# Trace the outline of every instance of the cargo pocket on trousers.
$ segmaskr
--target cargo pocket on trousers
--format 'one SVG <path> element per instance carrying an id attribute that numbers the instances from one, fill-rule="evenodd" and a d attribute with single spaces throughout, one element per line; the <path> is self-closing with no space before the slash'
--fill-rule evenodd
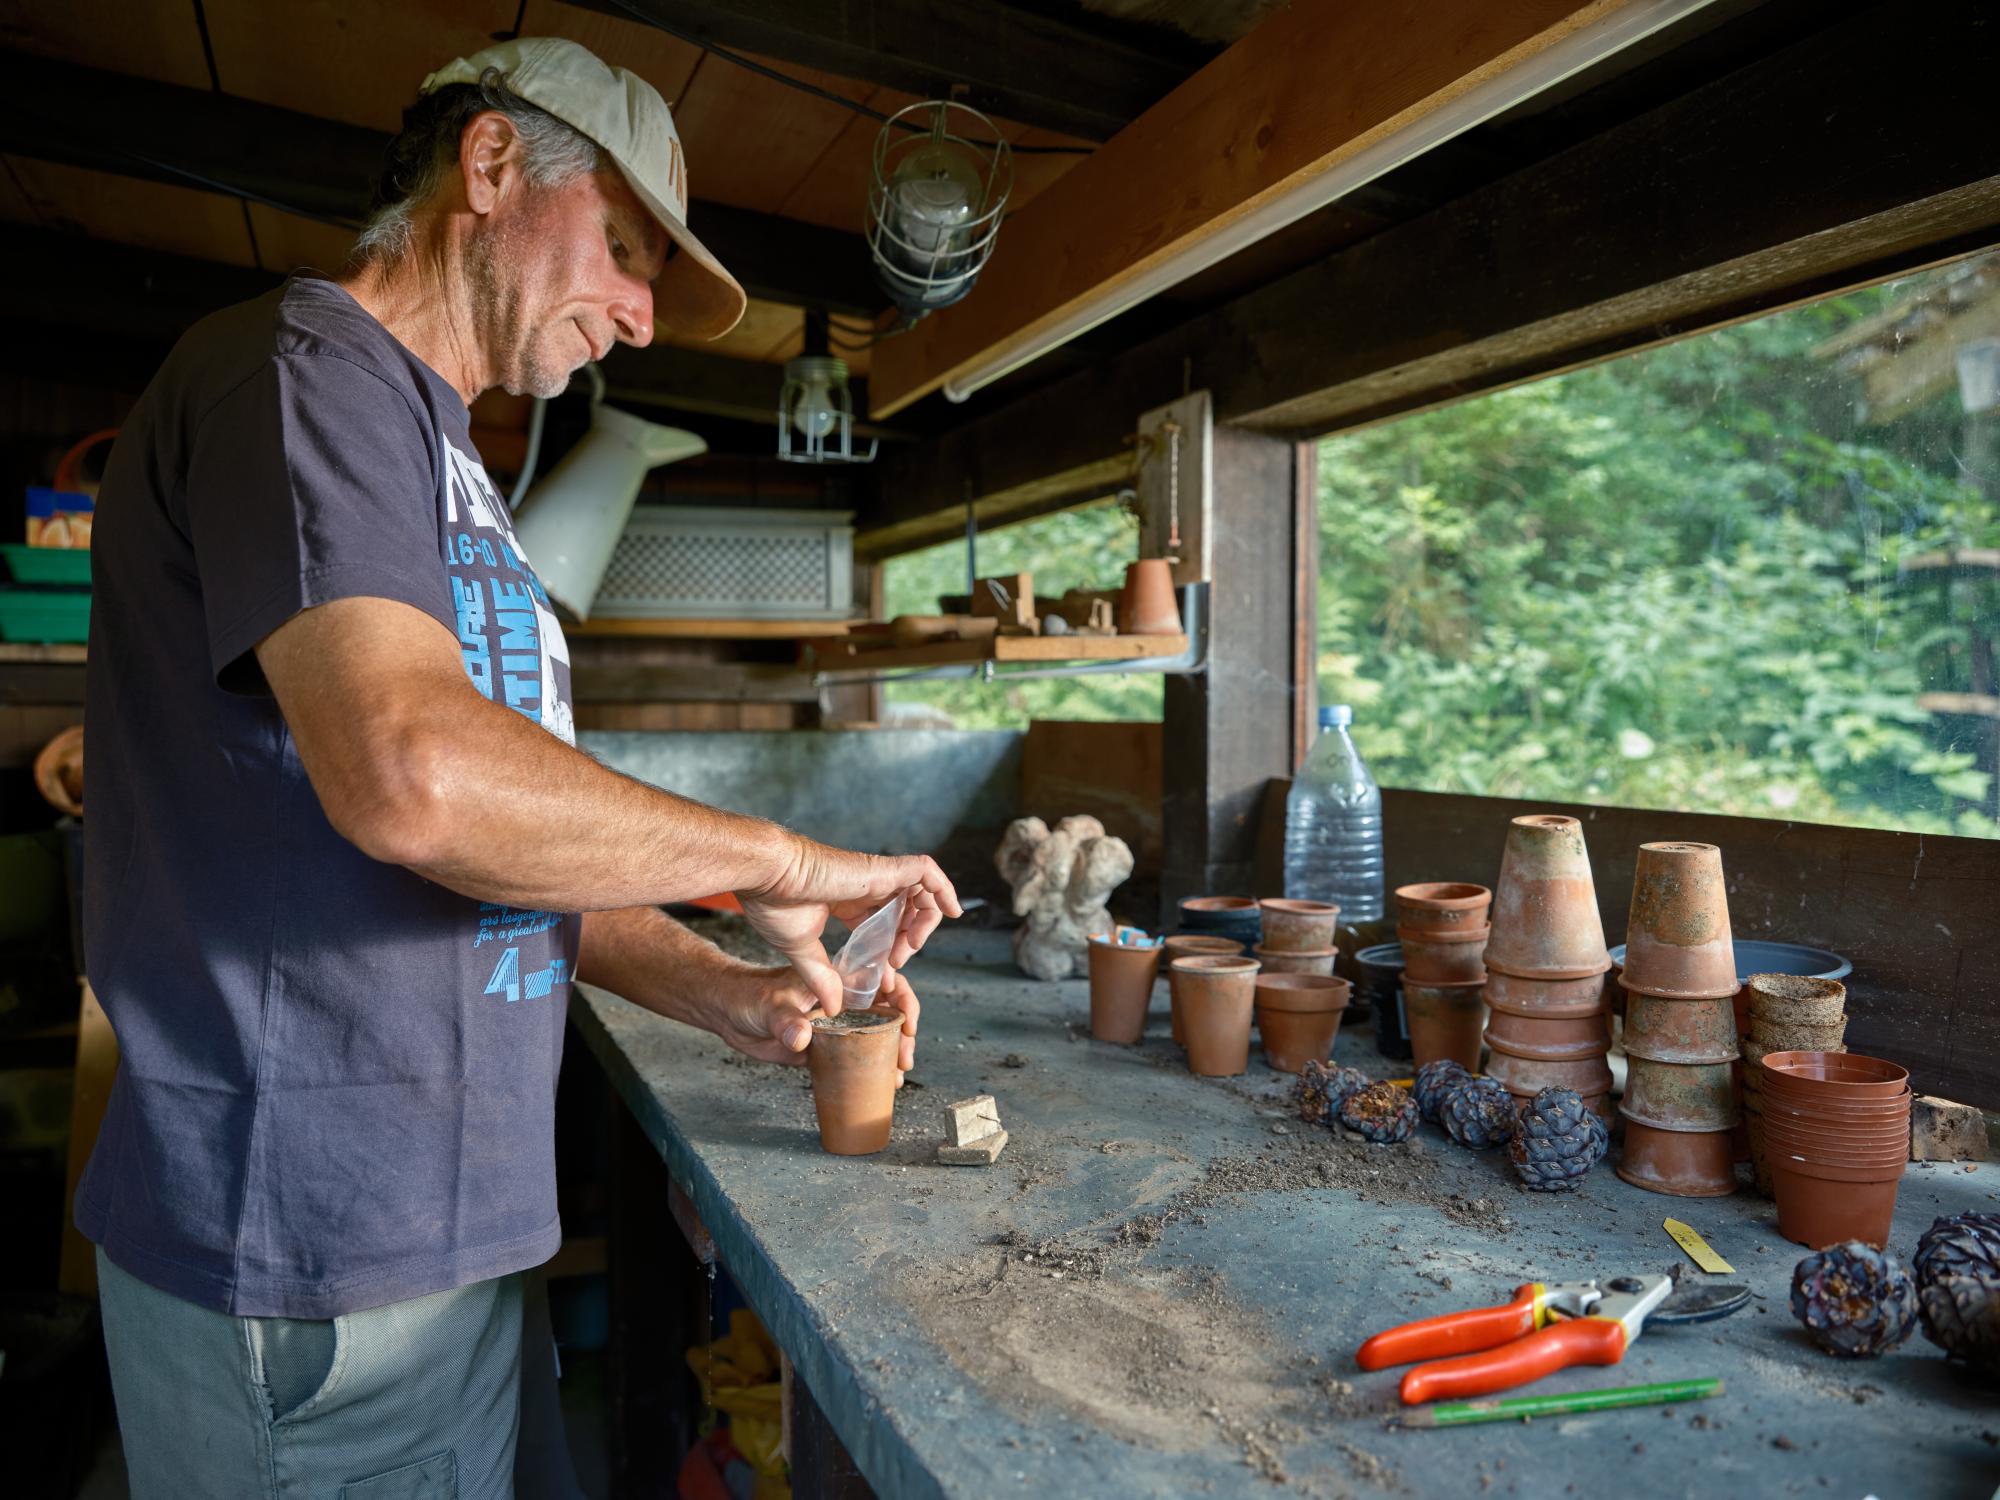
<path id="1" fill-rule="evenodd" d="M 344 1484 L 339 1491 L 339 1500 L 458 1500 L 455 1450 L 446 1450 L 426 1459 L 371 1477 Z"/>

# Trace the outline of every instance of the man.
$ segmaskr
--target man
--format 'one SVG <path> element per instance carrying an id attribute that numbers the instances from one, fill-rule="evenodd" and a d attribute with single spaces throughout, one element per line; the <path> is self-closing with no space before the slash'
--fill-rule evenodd
<path id="1" fill-rule="evenodd" d="M 468 437 L 467 405 L 485 388 L 555 395 L 583 362 L 652 337 L 654 313 L 711 337 L 735 323 L 745 295 L 686 228 L 686 169 L 667 109 L 650 85 L 567 42 L 519 40 L 433 73 L 390 152 L 373 217 L 342 280 L 308 277 L 203 322 L 178 345 L 125 426 L 101 487 L 89 707 L 92 791 L 86 920 L 90 974 L 122 1043 L 122 1068 L 76 1207 L 77 1224 L 98 1246 L 106 1335 L 134 1495 L 510 1495 L 516 1450 L 523 1381 L 549 1398 L 545 1330 L 522 1353 L 522 1276 L 558 1248 L 551 1117 L 565 1006 L 574 978 L 595 982 L 765 1060 L 800 1061 L 812 1007 L 841 1005 L 820 935 L 830 914 L 851 922 L 903 891 L 910 913 L 890 961 L 899 966 L 958 903 L 931 860 L 850 854 L 623 779 L 574 749 L 567 658 L 557 623 Z M 728 958 L 665 918 L 658 904 L 728 889 L 791 966 L 765 970 Z M 895 974 L 883 996 L 906 1013 L 901 1063 L 910 1066 L 918 1002 Z"/>

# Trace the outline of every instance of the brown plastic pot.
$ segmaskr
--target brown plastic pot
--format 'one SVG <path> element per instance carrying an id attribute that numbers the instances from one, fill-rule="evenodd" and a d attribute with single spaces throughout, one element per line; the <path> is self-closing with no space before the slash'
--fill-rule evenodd
<path id="1" fill-rule="evenodd" d="M 1183 632 L 1173 582 L 1171 564 L 1164 558 L 1138 559 L 1128 565 L 1124 587 L 1118 602 L 1116 618 L 1119 632 L 1124 635 L 1173 635 Z"/>
<path id="2" fill-rule="evenodd" d="M 1523 979 L 1489 968 L 1484 997 L 1492 1011 L 1524 1016 L 1556 1016 L 1609 1015 L 1604 976 L 1594 975 L 1579 979 L 1558 981 Z"/>
<path id="3" fill-rule="evenodd" d="M 1190 1072 L 1205 1076 L 1231 1076 L 1246 1072 L 1258 966 L 1256 960 L 1240 957 L 1198 956 L 1174 961 L 1173 969 L 1178 978 L 1186 1052 Z"/>
<path id="4" fill-rule="evenodd" d="M 1094 937 L 1087 943 L 1091 1034 L 1096 1039 L 1121 1045 L 1136 1045 L 1142 1037 L 1162 951 L 1156 946 L 1139 947 L 1123 945 Z"/>
<path id="5" fill-rule="evenodd" d="M 1163 957 L 1162 962 L 1168 976 L 1171 1037 L 1176 1045 L 1185 1045 L 1184 1027 L 1181 1013 L 1178 986 L 1173 974 L 1172 965 L 1177 958 L 1197 956 L 1233 956 L 1243 954 L 1244 944 L 1235 940 L 1212 935 L 1183 933 L 1167 937 L 1162 944 Z"/>
<path id="6" fill-rule="evenodd" d="M 1333 947 L 1311 952 L 1280 952 L 1258 946 L 1252 950 L 1255 957 L 1267 972 L 1328 976 L 1332 975 L 1338 949 Z"/>
<path id="7" fill-rule="evenodd" d="M 1662 1130 L 1727 1132 L 1734 1124 L 1738 1114 L 1731 1084 L 1730 1063 L 1690 1064 L 1659 1062 L 1628 1054 L 1628 1071 L 1621 1112 L 1627 1118 Z"/>
<path id="8" fill-rule="evenodd" d="M 1766 1020 L 1753 1014 L 1750 1023 L 1750 1037 L 1769 1051 L 1832 1051 L 1843 1047 L 1847 1018 L 1844 1014 L 1834 1022 L 1826 1024 L 1808 1024 L 1787 1020 Z"/>
<path id="9" fill-rule="evenodd" d="M 1715 845 L 1681 842 L 1642 843 L 1638 852 L 1621 981 L 1628 990 L 1687 999 L 1732 997 L 1739 989 L 1720 849 Z"/>
<path id="10" fill-rule="evenodd" d="M 1349 981 L 1331 976 L 1260 973 L 1255 986 L 1255 1023 L 1269 1067 L 1290 1074 L 1301 1071 L 1306 1061 L 1327 1061 L 1351 995 Z"/>
<path id="11" fill-rule="evenodd" d="M 1907 1132 L 1875 1143 L 1842 1144 L 1821 1135 L 1802 1135 L 1785 1131 L 1767 1119 L 1762 1123 L 1767 1154 L 1797 1163 L 1810 1163 L 1816 1166 L 1856 1169 L 1871 1167 L 1887 1168 L 1908 1160 L 1909 1142 Z"/>
<path id="12" fill-rule="evenodd" d="M 1781 1160 L 1774 1152 L 1768 1160 L 1781 1235 L 1816 1251 L 1854 1238 L 1879 1247 L 1887 1245 L 1902 1173 L 1899 1165 L 1893 1175 L 1879 1169 L 1871 1176 L 1856 1174 L 1834 1175 L 1834 1170 Z"/>
<path id="13" fill-rule="evenodd" d="M 1768 1125 L 1808 1144 L 1823 1138 L 1831 1144 L 1857 1144 L 1880 1143 L 1893 1138 L 1909 1141 L 1911 1126 L 1911 1112 L 1906 1101 L 1902 1108 L 1873 1114 L 1834 1113 L 1794 1109 L 1784 1101 L 1760 1101 L 1759 1110 Z"/>
<path id="14" fill-rule="evenodd" d="M 1761 1062 L 1764 1069 L 1763 1087 L 1770 1094 L 1789 1092 L 1825 1096 L 1836 1099 L 1893 1098 L 1910 1088 L 1908 1070 L 1889 1061 L 1860 1054 L 1798 1051 L 1766 1052 Z"/>
<path id="15" fill-rule="evenodd" d="M 1478 1071 L 1486 1012 L 1479 985 L 1430 985 L 1410 980 L 1406 969 L 1403 990 L 1414 1065 L 1417 1069 L 1443 1057 L 1459 1062 L 1469 1073 Z"/>
<path id="16" fill-rule="evenodd" d="M 1913 1096 L 1907 1091 L 1898 1096 L 1845 1099 L 1830 1094 L 1786 1091 L 1775 1093 L 1759 1088 L 1760 1107 L 1770 1114 L 1804 1120 L 1823 1120 L 1830 1124 L 1875 1122 L 1908 1117 Z"/>
<path id="17" fill-rule="evenodd" d="M 1511 819 L 1492 908 L 1493 933 L 1486 954 L 1487 968 L 1530 979 L 1578 979 L 1604 972 L 1610 968 L 1581 822 L 1573 817 L 1537 813 Z"/>
<path id="18" fill-rule="evenodd" d="M 1395 892 L 1399 932 L 1425 936 L 1451 936 L 1458 933 L 1488 926 L 1492 893 L 1487 887 L 1465 882 L 1426 882 L 1399 887 Z"/>
<path id="19" fill-rule="evenodd" d="M 1618 1178 L 1646 1190 L 1671 1196 L 1712 1197 L 1729 1195 L 1737 1188 L 1729 1132 L 1688 1132 L 1664 1130 L 1635 1120 L 1627 1115 L 1621 1157 L 1615 1169 Z"/>
<path id="20" fill-rule="evenodd" d="M 1262 918 L 1263 948 L 1275 953 L 1318 953 L 1332 947 L 1340 909 L 1336 904 L 1296 899 L 1268 898 L 1259 902 Z"/>
<path id="21" fill-rule="evenodd" d="M 1730 999 L 1685 1000 L 1656 997 L 1639 992 L 1630 994 L 1625 1022 L 1624 1045 L 1628 1055 L 1661 1062 L 1682 1063 L 1713 1063 L 1734 1061 L 1739 1054 L 1733 1009 Z"/>
<path id="22" fill-rule="evenodd" d="M 837 1016 L 814 1015 L 807 1059 L 822 1148 L 833 1155 L 871 1155 L 887 1146 L 892 1126 L 902 1014 L 889 1007 L 845 1011 Z"/>
<path id="23" fill-rule="evenodd" d="M 1490 1048 L 1523 1058 L 1558 1061 L 1605 1055 L 1610 1041 L 1609 1018 L 1603 1015 L 1526 1017 L 1511 1013 L 1495 1011 L 1488 1021 L 1484 1040 Z"/>
<path id="24" fill-rule="evenodd" d="M 1748 977 L 1743 987 L 1750 1020 L 1811 1025 L 1827 1025 L 1844 1019 L 1846 988 L 1840 981 L 1786 974 L 1756 974 Z"/>
<path id="25" fill-rule="evenodd" d="M 1397 934 L 1405 960 L 1405 979 L 1435 985 L 1483 984 L 1487 976 L 1483 960 L 1490 927 L 1479 927 L 1445 937 L 1419 935 L 1398 927 Z"/>

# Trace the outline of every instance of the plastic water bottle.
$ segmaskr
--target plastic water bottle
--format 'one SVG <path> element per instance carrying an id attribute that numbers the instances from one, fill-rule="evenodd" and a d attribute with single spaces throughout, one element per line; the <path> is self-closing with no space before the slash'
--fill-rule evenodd
<path id="1" fill-rule="evenodd" d="M 1380 790 L 1350 738 L 1351 707 L 1333 704 L 1319 709 L 1320 734 L 1293 783 L 1287 799 L 1284 863 L 1285 896 L 1331 902 L 1341 906 L 1340 925 L 1348 929 L 1383 919 L 1384 871 Z"/>

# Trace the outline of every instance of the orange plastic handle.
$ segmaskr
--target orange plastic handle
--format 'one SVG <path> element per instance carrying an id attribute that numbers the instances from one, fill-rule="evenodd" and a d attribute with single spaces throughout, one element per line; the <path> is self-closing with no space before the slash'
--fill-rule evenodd
<path id="1" fill-rule="evenodd" d="M 1400 1388 L 1402 1402 L 1412 1405 L 1439 1399 L 1483 1396 L 1527 1384 L 1569 1366 L 1583 1364 L 1609 1365 L 1621 1361 L 1627 1345 L 1624 1326 L 1614 1319 L 1587 1317 L 1552 1324 L 1504 1347 L 1421 1365 L 1404 1375 Z"/>
<path id="2" fill-rule="evenodd" d="M 1492 1348 L 1532 1332 L 1536 1326 L 1536 1303 L 1545 1288 L 1540 1284 L 1527 1284 L 1518 1288 L 1513 1301 L 1506 1305 L 1447 1314 L 1401 1326 L 1373 1336 L 1362 1345 L 1356 1356 L 1359 1367 L 1367 1371 Z"/>

